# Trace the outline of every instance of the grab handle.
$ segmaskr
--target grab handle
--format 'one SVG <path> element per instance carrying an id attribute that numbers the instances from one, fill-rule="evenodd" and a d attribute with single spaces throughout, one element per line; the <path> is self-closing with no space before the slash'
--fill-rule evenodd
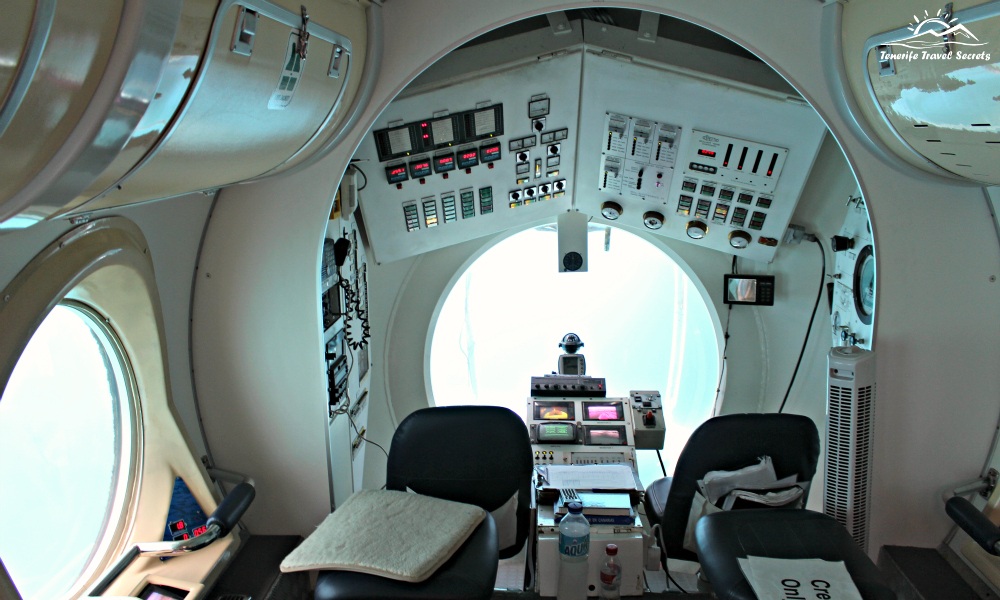
<path id="1" fill-rule="evenodd" d="M 950 518 L 970 536 L 978 544 L 990 554 L 1000 556 L 1000 529 L 994 524 L 968 500 L 958 495 L 947 500 L 946 505 L 946 511 Z"/>
<path id="2" fill-rule="evenodd" d="M 226 496 L 207 520 L 205 532 L 198 536 L 176 541 L 140 543 L 126 550 L 112 566 L 107 570 L 99 581 L 87 592 L 86 596 L 101 596 L 111 585 L 129 566 L 139 556 L 153 556 L 157 557 L 176 556 L 196 551 L 209 545 L 218 539 L 226 536 L 238 522 L 250 505 L 255 495 L 255 489 L 251 483 L 244 482 L 236 485 Z"/>
<path id="3" fill-rule="evenodd" d="M 244 482 L 235 486 L 217 507 L 207 521 L 208 527 L 216 523 L 219 527 L 218 537 L 223 537 L 228 534 L 241 518 L 252 502 L 255 496 L 255 489 L 250 483 Z"/>

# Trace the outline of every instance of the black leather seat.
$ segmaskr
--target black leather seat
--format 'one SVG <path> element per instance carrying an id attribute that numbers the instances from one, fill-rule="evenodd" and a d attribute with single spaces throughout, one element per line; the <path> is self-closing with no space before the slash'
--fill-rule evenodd
<path id="1" fill-rule="evenodd" d="M 845 528 L 832 517 L 809 510 L 757 509 L 720 512 L 703 517 L 695 527 L 695 536 L 703 576 L 711 585 L 718 600 L 758 600 L 736 559 L 751 556 L 786 559 L 816 558 L 831 561 L 843 561 L 863 600 L 890 600 L 896 597 L 876 566 L 856 544 Z"/>
<path id="2" fill-rule="evenodd" d="M 645 511 L 651 525 L 660 525 L 662 538 L 661 557 L 665 565 L 666 558 L 697 561 L 697 555 L 683 547 L 691 505 L 697 488 L 697 483 L 707 472 L 715 470 L 737 470 L 757 462 L 761 456 L 770 456 L 778 479 L 795 474 L 799 481 L 809 482 L 814 477 L 820 452 L 818 431 L 812 420 L 804 416 L 788 414 L 763 414 L 753 413 L 725 415 L 709 419 L 692 433 L 680 455 L 672 477 L 657 480 L 646 489 L 644 500 Z M 804 504 L 809 487 L 802 499 Z"/>
<path id="3" fill-rule="evenodd" d="M 530 530 L 530 500 L 533 463 L 527 430 L 521 418 L 508 409 L 494 406 L 433 407 L 416 411 L 402 421 L 393 436 L 387 467 L 387 489 L 414 492 L 443 499 L 477 505 L 488 511 L 496 511 L 516 497 L 512 531 L 502 532 L 490 514 L 460 549 L 428 579 L 419 583 L 408 583 L 366 574 L 344 571 L 327 571 L 319 573 L 314 596 L 316 600 L 357 600 L 379 598 L 414 600 L 453 600 L 487 599 L 492 595 L 499 559 L 516 555 L 524 545 Z M 500 549 L 499 539 L 512 538 L 512 543 Z"/>

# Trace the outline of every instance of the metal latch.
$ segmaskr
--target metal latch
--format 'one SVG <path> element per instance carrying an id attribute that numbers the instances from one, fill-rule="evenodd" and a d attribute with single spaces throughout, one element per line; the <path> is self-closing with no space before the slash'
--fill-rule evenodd
<path id="1" fill-rule="evenodd" d="M 299 30 L 299 43 L 297 48 L 297 52 L 300 59 L 305 60 L 307 56 L 307 51 L 310 35 L 307 29 L 309 18 L 306 7 L 301 4 L 301 16 L 302 18 Z"/>
<path id="2" fill-rule="evenodd" d="M 344 47 L 338 44 L 334 44 L 333 50 L 328 76 L 332 78 L 340 78 L 341 61 L 345 52 Z"/>
<path id="3" fill-rule="evenodd" d="M 233 38 L 231 45 L 231 52 L 245 56 L 251 56 L 255 38 L 258 19 L 258 12 L 241 6 L 238 13 Z"/>
<path id="4" fill-rule="evenodd" d="M 989 498 L 992 494 L 997 485 L 1000 474 L 995 468 L 990 468 L 985 478 L 986 487 L 980 491 L 980 495 L 985 498 Z"/>

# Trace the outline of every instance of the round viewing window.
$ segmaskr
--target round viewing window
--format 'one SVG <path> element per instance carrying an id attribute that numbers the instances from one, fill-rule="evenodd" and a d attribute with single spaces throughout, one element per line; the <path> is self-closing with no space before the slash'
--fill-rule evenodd
<path id="1" fill-rule="evenodd" d="M 15 585 L 25 600 L 60 598 L 78 591 L 100 566 L 120 523 L 132 466 L 135 414 L 131 373 L 117 337 L 100 316 L 87 307 L 72 302 L 56 306 L 37 329 L 24 349 L 0 398 L 0 497 L 0 556 Z"/>
<path id="2" fill-rule="evenodd" d="M 653 390 L 662 393 L 668 435 L 663 459 L 673 465 L 686 438 L 713 411 L 721 364 L 716 326 L 704 297 L 685 270 L 661 249 L 642 238 L 621 229 L 601 226 L 588 231 L 588 271 L 558 273 L 558 236 L 554 226 L 543 226 L 513 235 L 487 250 L 458 278 L 443 303 L 433 329 L 430 360 L 430 380 L 435 405 L 488 404 L 507 406 L 525 418 L 531 377 L 556 372 L 560 340 L 571 331 L 583 340 L 587 375 L 607 378 L 608 397 L 628 397 L 630 390 Z M 640 476 L 646 484 L 662 474 L 654 453 L 640 455 Z"/>

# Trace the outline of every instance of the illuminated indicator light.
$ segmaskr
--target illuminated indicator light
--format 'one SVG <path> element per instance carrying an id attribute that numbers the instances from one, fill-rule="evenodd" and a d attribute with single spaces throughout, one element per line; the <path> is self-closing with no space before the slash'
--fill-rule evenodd
<path id="1" fill-rule="evenodd" d="M 744 147 L 741 154 L 737 168 L 739 170 L 743 170 L 744 163 L 748 152 L 748 148 Z"/>
<path id="2" fill-rule="evenodd" d="M 733 144 L 729 144 L 726 152 L 723 164 L 724 167 L 728 167 L 728 165 L 731 155 L 733 147 Z"/>
<path id="3" fill-rule="evenodd" d="M 714 151 L 709 150 L 705 149 L 699 149 L 697 153 L 701 156 L 709 157 L 713 158 L 716 156 L 716 152 Z"/>
<path id="4" fill-rule="evenodd" d="M 778 153 L 774 153 L 770 162 L 767 172 L 768 177 L 772 176 L 778 157 Z"/>

